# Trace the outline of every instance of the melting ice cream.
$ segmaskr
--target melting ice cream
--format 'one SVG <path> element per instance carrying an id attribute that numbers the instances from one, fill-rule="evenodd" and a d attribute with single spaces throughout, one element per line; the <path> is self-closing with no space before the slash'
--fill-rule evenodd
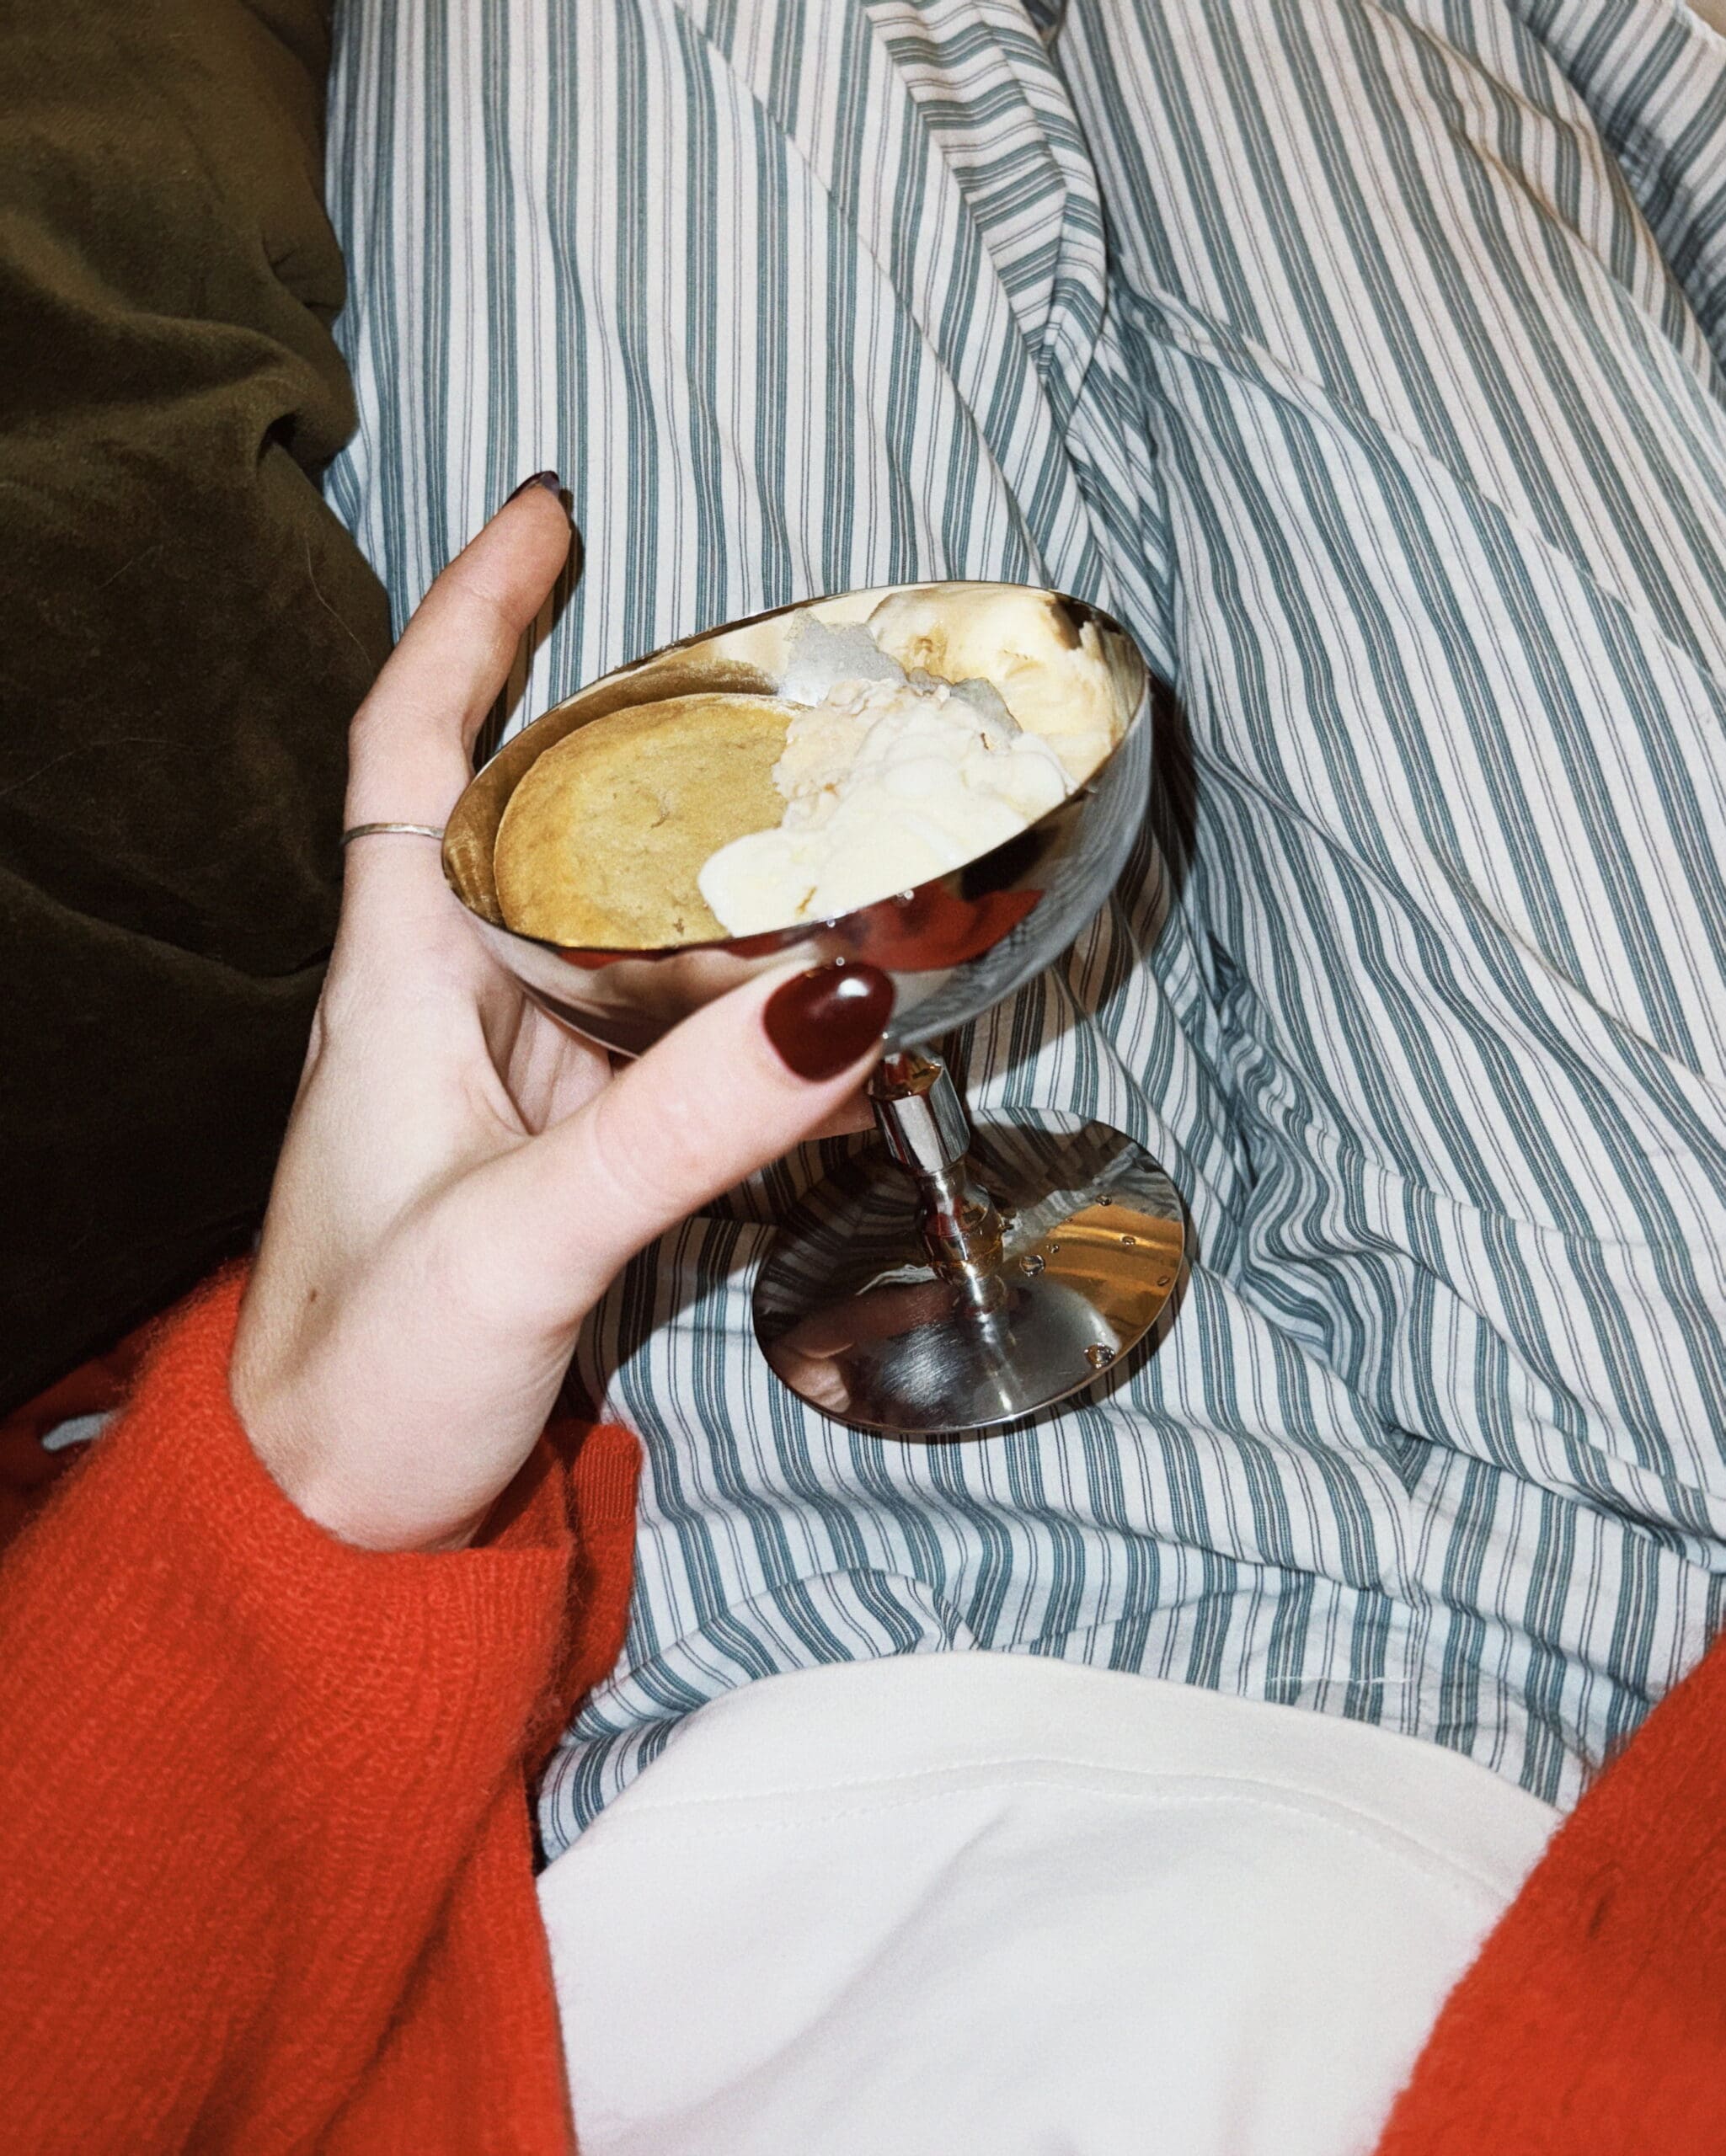
<path id="1" fill-rule="evenodd" d="M 954 682 L 974 678 L 993 684 L 1020 727 L 1045 740 L 1061 758 L 1073 784 L 1082 784 L 1102 764 L 1115 744 L 1117 727 L 1113 688 L 1096 627 L 1075 622 L 1069 609 L 1049 596 L 1009 585 L 980 584 L 955 590 L 916 589 L 889 596 L 872 613 L 868 627 L 879 648 L 909 672 L 919 670 Z"/>
<path id="2" fill-rule="evenodd" d="M 787 806 L 778 827 L 740 838 L 710 856 L 698 877 L 702 898 L 730 934 L 746 934 L 836 915 L 880 899 L 978 857 L 1035 822 L 1094 771 L 1114 744 L 1112 690 L 1093 627 L 1073 632 L 1040 595 L 985 585 L 962 595 L 911 592 L 884 600 L 866 625 L 831 628 L 811 614 L 800 621 L 779 695 L 799 707 L 772 776 Z"/>

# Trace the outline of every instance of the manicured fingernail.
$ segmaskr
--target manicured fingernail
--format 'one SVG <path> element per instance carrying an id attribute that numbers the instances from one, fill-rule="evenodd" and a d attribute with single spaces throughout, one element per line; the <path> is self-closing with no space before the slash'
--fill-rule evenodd
<path id="1" fill-rule="evenodd" d="M 798 1076 L 812 1083 L 839 1075 L 881 1039 L 894 1006 L 895 991 L 890 978 L 874 965 L 834 961 L 783 984 L 768 1000 L 763 1010 L 763 1026 L 779 1059 Z"/>
<path id="2" fill-rule="evenodd" d="M 539 486 L 557 496 L 561 491 L 561 482 L 559 475 L 555 470 L 546 470 L 536 473 L 522 482 L 507 499 L 511 502 L 524 494 L 532 487 Z"/>

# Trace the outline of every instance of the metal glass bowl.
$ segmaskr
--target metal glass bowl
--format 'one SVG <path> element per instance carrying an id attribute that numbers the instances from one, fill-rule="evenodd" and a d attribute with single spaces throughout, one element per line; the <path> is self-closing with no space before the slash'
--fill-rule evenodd
<path id="1" fill-rule="evenodd" d="M 962 867 L 842 915 L 761 934 L 660 949 L 569 948 L 515 932 L 505 925 L 497 893 L 493 851 L 509 798 L 537 757 L 579 728 L 618 710 L 698 691 L 775 695 L 797 618 L 806 611 L 835 628 L 863 622 L 881 600 L 899 592 L 960 595 L 977 587 L 954 583 L 875 588 L 787 606 L 682 640 L 603 676 L 522 729 L 471 781 L 448 821 L 443 846 L 444 873 L 495 955 L 546 1011 L 609 1050 L 641 1054 L 687 1015 L 759 973 L 791 962 L 868 961 L 891 975 L 897 995 L 883 1065 L 869 1089 L 887 1150 L 873 1171 L 818 1186 L 781 1233 L 756 1283 L 757 1336 L 779 1376 L 813 1406 L 862 1426 L 919 1439 L 970 1431 L 1018 1417 L 1093 1383 L 1141 1338 L 1168 1302 L 1182 1257 L 1180 1203 L 1159 1166 L 1123 1134 L 1091 1123 L 1061 1140 L 985 1136 L 983 1178 L 970 1156 L 971 1130 L 944 1066 L 922 1048 L 1010 995 L 1063 952 L 1104 902 L 1143 821 L 1152 778 L 1152 722 L 1147 669 L 1128 632 L 1088 601 L 1046 592 L 1075 628 L 1094 627 L 1116 704 L 1117 745 L 1090 779 L 1023 832 Z"/>
<path id="2" fill-rule="evenodd" d="M 1143 813 L 1149 782 L 1151 739 L 1146 669 L 1130 638 L 1109 616 L 1085 602 L 1055 595 L 1076 623 L 1096 627 L 1117 699 L 1122 737 L 1110 757 L 1084 786 L 1018 836 L 963 867 L 853 912 L 763 934 L 659 949 L 572 949 L 515 933 L 505 926 L 496 889 L 493 849 L 509 798 L 537 757 L 583 725 L 623 708 L 699 691 L 774 694 L 795 617 L 807 611 L 833 627 L 859 622 L 895 590 L 965 591 L 954 584 L 875 589 L 778 610 L 680 642 L 607 675 L 548 712 L 510 740 L 466 788 L 447 824 L 442 851 L 446 876 L 498 957 L 542 1006 L 581 1033 L 612 1049 L 639 1054 L 686 1015 L 759 972 L 795 960 L 864 959 L 893 975 L 897 995 L 889 1046 L 913 1047 L 947 1033 L 1013 993 L 1063 951 L 1098 909 L 1120 870 Z"/>

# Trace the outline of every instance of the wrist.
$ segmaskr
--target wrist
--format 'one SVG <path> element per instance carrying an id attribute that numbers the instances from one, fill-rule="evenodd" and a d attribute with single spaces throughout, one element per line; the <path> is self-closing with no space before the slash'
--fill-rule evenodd
<path id="1" fill-rule="evenodd" d="M 248 1385 L 238 1362 L 230 1377 L 230 1391 L 236 1415 L 254 1454 L 282 1495 L 310 1523 L 346 1545 L 382 1554 L 430 1553 L 465 1550 L 480 1532 L 490 1505 L 444 1514 L 435 1508 L 405 1501 L 401 1476 L 393 1476 L 394 1488 L 380 1487 L 373 1476 L 356 1469 L 360 1442 L 333 1440 L 328 1432 L 314 1433 L 286 1402 Z"/>

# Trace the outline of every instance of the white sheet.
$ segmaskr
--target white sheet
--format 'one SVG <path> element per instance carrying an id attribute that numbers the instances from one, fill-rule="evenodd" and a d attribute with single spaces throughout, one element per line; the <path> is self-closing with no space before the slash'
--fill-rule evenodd
<path id="1" fill-rule="evenodd" d="M 1443 1997 L 1534 1861 L 1558 1815 L 1475 1764 L 1426 1744 L 1325 1716 L 1027 1657 L 960 1652 L 842 1666 L 760 1681 L 705 1708 L 541 1881 L 584 2156 L 1337 2156 L 1367 2150 Z"/>

